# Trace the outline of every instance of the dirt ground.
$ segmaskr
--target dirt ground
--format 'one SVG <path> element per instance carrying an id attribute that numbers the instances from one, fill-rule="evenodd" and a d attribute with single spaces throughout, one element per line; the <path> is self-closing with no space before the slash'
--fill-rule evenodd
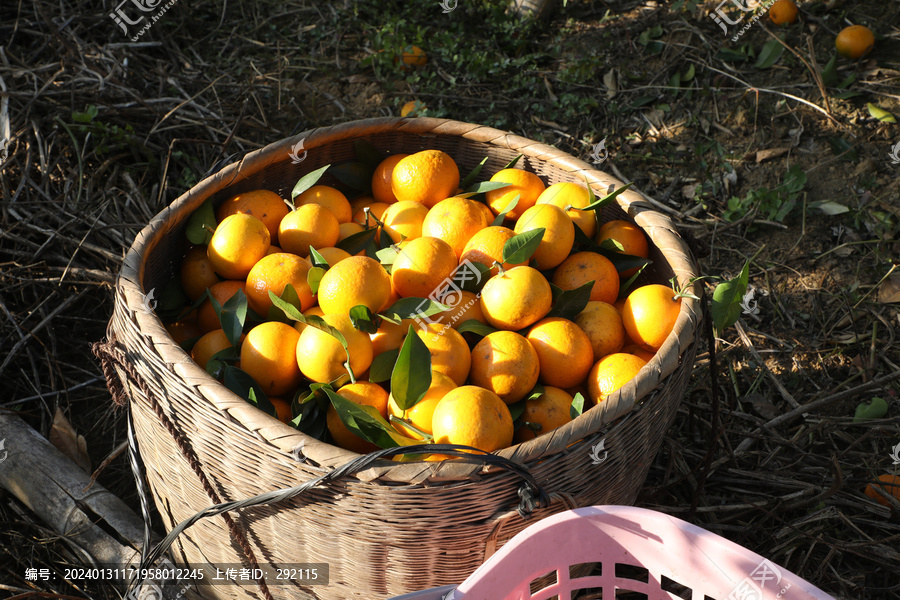
<path id="1" fill-rule="evenodd" d="M 46 436 L 60 410 L 83 437 L 92 470 L 109 457 L 97 480 L 137 507 L 136 491 L 124 453 L 114 454 L 126 437 L 122 413 L 114 410 L 90 344 L 104 337 L 122 256 L 148 219 L 205 176 L 254 149 L 305 130 L 368 117 L 397 116 L 404 102 L 420 100 L 427 116 L 486 124 L 548 143 L 589 162 L 602 140 L 608 153 L 599 168 L 628 181 L 662 205 L 698 254 L 701 275 L 733 278 L 749 259 L 752 297 L 738 325 L 716 335 L 716 377 L 710 372 L 710 348 L 703 337 L 683 406 L 656 459 L 638 504 L 686 519 L 759 553 L 841 599 L 900 598 L 900 502 L 877 503 L 863 493 L 867 483 L 885 472 L 899 475 L 900 419 L 898 350 L 900 158 L 900 5 L 895 2 L 803 1 L 798 22 L 781 28 L 762 19 L 734 41 L 714 21 L 716 2 L 569 1 L 542 24 L 517 19 L 497 0 L 466 2 L 445 14 L 437 2 L 208 1 L 176 2 L 147 30 L 113 21 L 114 3 L 33 1 L 0 4 L 0 140 L 9 140 L 0 156 L 0 372 L 5 389 L 0 409 L 17 414 Z M 75 561 L 65 543 L 0 487 L 0 588 L 14 597 L 115 598 L 111 588 L 24 580 L 25 567 Z M 859 61 L 835 55 L 834 36 L 849 23 L 868 25 L 876 34 L 875 50 Z M 423 68 L 403 71 L 391 60 L 409 43 L 423 47 L 430 60 Z M 855 420 L 857 408 L 877 397 L 886 400 L 887 413 Z M 733 20 L 742 14 L 730 5 L 722 8 Z"/>

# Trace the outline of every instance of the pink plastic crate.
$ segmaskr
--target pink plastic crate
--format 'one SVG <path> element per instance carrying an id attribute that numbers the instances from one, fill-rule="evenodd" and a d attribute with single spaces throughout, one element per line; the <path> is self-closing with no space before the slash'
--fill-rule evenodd
<path id="1" fill-rule="evenodd" d="M 646 595 L 647 600 L 783 600 L 834 600 L 830 596 L 791 572 L 728 540 L 677 518 L 656 511 L 626 506 L 595 506 L 562 512 L 537 522 L 517 535 L 458 586 L 447 586 L 398 596 L 391 600 L 546 600 L 557 596 L 562 600 L 574 599 L 581 589 L 590 598 L 617 599 L 617 590 L 626 590 Z M 579 578 L 570 578 L 570 566 L 592 564 L 602 572 Z M 555 571 L 555 582 L 532 594 L 531 582 Z"/>

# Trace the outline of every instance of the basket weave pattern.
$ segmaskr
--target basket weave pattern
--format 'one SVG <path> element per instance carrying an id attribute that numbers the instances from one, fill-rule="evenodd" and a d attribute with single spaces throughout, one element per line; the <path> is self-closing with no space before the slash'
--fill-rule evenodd
<path id="1" fill-rule="evenodd" d="M 547 183 L 588 180 L 598 195 L 621 182 L 552 147 L 491 128 L 441 119 L 373 119 L 305 132 L 258 150 L 199 183 L 162 212 L 141 232 L 126 257 L 117 284 L 115 310 L 107 333 L 130 368 L 115 368 L 130 400 L 136 435 L 152 493 L 167 530 L 215 501 L 240 499 L 301 483 L 358 455 L 311 438 L 257 410 L 210 377 L 172 340 L 157 317 L 144 306 L 145 294 L 171 278 L 188 247 L 183 230 L 191 213 L 210 197 L 216 204 L 239 192 L 265 187 L 287 197 L 298 177 L 321 166 L 356 159 L 352 139 L 364 138 L 384 153 L 411 152 L 437 147 L 454 157 L 464 175 L 488 155 L 482 178 L 486 179 L 518 154 L 524 155 L 517 166 L 535 172 Z M 203 586 L 188 594 L 208 598 L 382 598 L 463 580 L 493 552 L 529 524 L 516 513 L 518 482 L 513 474 L 488 472 L 478 463 L 458 460 L 436 463 L 383 461 L 357 475 L 279 505 L 255 507 L 232 513 L 233 525 L 221 517 L 202 520 L 183 534 L 171 552 L 176 563 L 248 564 L 248 553 L 257 562 L 274 564 L 329 563 L 331 585 L 298 589 L 291 586 Z M 684 392 L 693 363 L 700 312 L 699 302 L 686 297 L 674 332 L 642 373 L 603 404 L 551 433 L 497 453 L 527 465 L 553 500 L 550 507 L 535 511 L 535 519 L 578 506 L 633 503 Z M 642 276 L 645 281 L 664 282 L 675 276 L 681 286 L 696 275 L 690 253 L 669 219 L 655 211 L 630 189 L 617 198 L 618 206 L 604 208 L 603 221 L 626 217 L 641 226 L 650 239 L 652 264 Z M 302 138 L 309 155 L 301 164 L 290 164 L 289 149 Z M 598 465 L 591 458 L 591 448 L 602 439 L 609 455 Z M 196 459 L 185 458 L 185 443 Z"/>

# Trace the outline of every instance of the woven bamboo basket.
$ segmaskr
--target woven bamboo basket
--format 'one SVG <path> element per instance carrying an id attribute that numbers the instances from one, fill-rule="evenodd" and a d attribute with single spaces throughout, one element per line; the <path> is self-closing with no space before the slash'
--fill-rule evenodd
<path id="1" fill-rule="evenodd" d="M 316 586 L 245 584 L 191 587 L 187 596 L 210 598 L 266 598 L 375 599 L 462 581 L 500 546 L 537 519 L 571 508 L 603 504 L 632 504 L 682 399 L 692 368 L 701 313 L 699 302 L 686 297 L 674 331 L 656 356 L 637 377 L 606 401 L 563 427 L 497 454 L 526 466 L 549 496 L 550 505 L 535 509 L 530 521 L 517 513 L 519 479 L 512 473 L 486 467 L 476 459 L 438 463 L 377 461 L 361 471 L 287 501 L 234 511 L 202 520 L 179 536 L 170 554 L 176 564 L 230 565 L 328 563 L 330 584 Z M 293 486 L 326 473 L 359 455 L 313 439 L 259 411 L 210 377 L 174 342 L 146 303 L 147 291 L 163 286 L 173 275 L 188 246 L 183 230 L 191 213 L 209 198 L 218 203 L 237 193 L 265 187 L 288 197 L 298 177 L 319 167 L 355 159 L 353 139 L 364 138 L 385 154 L 439 148 L 454 157 L 464 175 L 485 156 L 490 157 L 481 175 L 486 180 L 518 154 L 524 155 L 517 166 L 537 173 L 547 185 L 562 181 L 589 182 L 599 195 L 620 181 L 553 147 L 485 126 L 433 118 L 363 120 L 305 132 L 251 153 L 200 182 L 154 218 L 137 237 L 125 260 L 117 282 L 115 307 L 101 355 L 114 398 L 124 390 L 152 495 L 167 530 L 207 506 Z M 645 282 L 667 282 L 674 276 L 682 286 L 696 275 L 690 252 L 668 218 L 655 211 L 639 194 L 629 190 L 617 197 L 618 206 L 604 208 L 602 220 L 622 218 L 635 221 L 650 238 L 652 265 L 641 275 Z M 308 154 L 300 164 L 293 164 L 288 153 L 301 139 Z M 592 447 L 604 440 L 605 461 L 592 460 Z"/>

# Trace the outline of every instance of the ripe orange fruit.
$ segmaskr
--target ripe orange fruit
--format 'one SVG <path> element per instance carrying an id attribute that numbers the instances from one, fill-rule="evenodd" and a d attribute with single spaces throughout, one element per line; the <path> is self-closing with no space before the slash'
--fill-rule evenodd
<path id="1" fill-rule="evenodd" d="M 835 43 L 837 51 L 844 56 L 853 59 L 858 59 L 864 57 L 873 49 L 875 40 L 873 33 L 870 29 L 862 25 L 853 25 L 845 28 L 837 35 Z"/>
<path id="2" fill-rule="evenodd" d="M 222 329 L 216 329 L 205 334 L 197 341 L 191 351 L 191 357 L 201 368 L 206 369 L 209 359 L 215 354 L 232 346 L 225 333 Z"/>
<path id="3" fill-rule="evenodd" d="M 308 257 L 310 245 L 316 248 L 335 246 L 340 233 L 340 224 L 332 211 L 321 205 L 313 203 L 299 206 L 282 219 L 279 229 L 279 243 L 285 251 L 304 257 Z"/>
<path id="4" fill-rule="evenodd" d="M 900 476 L 889 474 L 882 474 L 876 478 L 880 483 L 878 484 L 868 483 L 865 489 L 865 495 L 873 499 L 880 504 L 886 506 L 890 506 L 889 501 L 880 495 L 875 488 L 877 488 L 900 501 Z"/>
<path id="5" fill-rule="evenodd" d="M 439 202 L 454 195 L 457 190 L 460 178 L 457 165 L 449 155 L 439 150 L 424 150 L 405 157 L 396 164 L 391 174 L 391 188 L 398 201 L 412 201 L 419 202 L 430 208 Z"/>
<path id="6" fill-rule="evenodd" d="M 520 196 L 516 207 L 507 213 L 506 219 L 516 221 L 528 209 L 534 206 L 538 198 L 545 191 L 545 186 L 538 176 L 533 173 L 517 168 L 502 169 L 492 176 L 490 181 L 507 183 L 512 184 L 506 187 L 486 192 L 485 196 L 488 204 L 494 215 L 499 215 L 509 204 L 516 195 Z"/>
<path id="7" fill-rule="evenodd" d="M 614 306 L 608 303 L 600 301 L 589 301 L 584 310 L 575 317 L 574 322 L 584 331 L 591 343 L 593 354 L 593 361 L 596 362 L 606 355 L 622 351 L 625 339 L 625 331 L 621 316 Z"/>
<path id="8" fill-rule="evenodd" d="M 267 255 L 283 252 L 282 248 L 271 243 L 267 252 Z"/>
<path id="9" fill-rule="evenodd" d="M 433 372 L 430 386 L 421 400 L 405 412 L 401 410 L 391 395 L 388 402 L 388 415 L 405 419 L 417 428 L 429 434 L 433 434 L 432 425 L 434 410 L 438 404 L 449 391 L 457 387 L 456 383 L 447 376 L 439 372 Z M 420 434 L 401 422 L 391 421 L 394 428 L 400 433 L 413 439 L 420 440 L 425 439 Z"/>
<path id="10" fill-rule="evenodd" d="M 590 194 L 586 187 L 576 183 L 568 182 L 561 182 L 549 186 L 538 198 L 535 204 L 552 204 L 564 210 L 573 222 L 577 226 L 584 232 L 587 237 L 593 238 L 597 229 L 596 213 L 592 210 L 586 211 L 575 210 L 574 208 L 584 208 L 590 204 Z"/>
<path id="11" fill-rule="evenodd" d="M 529 330 L 526 337 L 537 353 L 540 364 L 540 379 L 543 384 L 561 388 L 568 388 L 579 384 L 586 378 L 593 364 L 593 352 L 590 339 L 576 324 L 566 318 L 550 317 L 537 322 Z"/>
<path id="12" fill-rule="evenodd" d="M 541 319 L 549 312 L 552 302 L 552 292 L 549 284 L 542 274 L 532 267 L 520 266 L 508 270 L 489 279 L 482 289 L 480 301 L 482 311 L 489 324 L 495 328 L 516 331 L 529 326 Z"/>
<path id="13" fill-rule="evenodd" d="M 377 226 L 377 221 L 382 221 L 384 213 L 390 205 L 382 202 L 372 202 L 358 209 L 353 215 L 352 221 L 364 226 L 368 225 L 369 229 Z M 369 216 L 366 215 L 366 208 L 368 208 Z"/>
<path id="14" fill-rule="evenodd" d="M 793 0 L 778 0 L 770 6 L 768 14 L 769 18 L 774 24 L 779 25 L 796 22 L 798 13 L 798 9 Z"/>
<path id="15" fill-rule="evenodd" d="M 213 285 L 209 289 L 209 293 L 220 305 L 224 305 L 238 290 L 244 291 L 245 281 L 226 280 Z M 203 333 L 222 328 L 215 311 L 209 299 L 207 299 L 200 306 L 197 313 L 197 323 Z"/>
<path id="16" fill-rule="evenodd" d="M 524 398 L 537 382 L 540 371 L 538 355 L 531 343 L 523 336 L 511 331 L 497 331 L 486 336 L 476 344 L 471 353 L 472 363 L 470 374 L 470 383 L 496 393 L 506 404 L 512 404 Z"/>
<path id="17" fill-rule="evenodd" d="M 563 290 L 573 290 L 591 281 L 595 282 L 591 289 L 590 300 L 601 301 L 611 304 L 615 302 L 618 297 L 620 285 L 619 274 L 611 261 L 599 253 L 587 251 L 572 254 L 563 261 L 556 269 L 553 275 L 552 282 Z"/>
<path id="18" fill-rule="evenodd" d="M 260 219 L 243 213 L 238 213 L 229 216 L 219 223 L 212 236 L 207 249 L 208 258 L 217 274 L 226 279 L 244 279 L 254 264 L 266 254 L 271 242 L 269 231 Z"/>
<path id="19" fill-rule="evenodd" d="M 458 385 L 463 385 L 470 373 L 471 361 L 471 355 L 466 341 L 458 331 L 438 323 L 428 323 L 423 327 L 415 329 L 415 332 L 424 343 L 431 355 L 432 371 L 442 373 L 448 376 Z"/>
<path id="20" fill-rule="evenodd" d="M 655 352 L 649 351 L 642 348 L 636 344 L 629 344 L 622 348 L 622 352 L 632 354 L 648 362 L 655 356 Z"/>
<path id="21" fill-rule="evenodd" d="M 681 309 L 681 298 L 676 298 L 675 293 L 670 287 L 659 284 L 649 284 L 633 290 L 626 299 L 622 313 L 623 323 L 628 336 L 633 341 L 645 349 L 657 352 L 672 331 Z"/>
<path id="22" fill-rule="evenodd" d="M 434 437 L 433 442 L 440 444 L 459 444 L 471 446 L 487 452 L 491 452 L 511 446 L 514 430 L 511 415 L 506 405 L 496 394 L 480 387 L 468 385 L 450 390 L 438 404 L 434 411 L 432 425 Z"/>
<path id="23" fill-rule="evenodd" d="M 591 400 L 596 404 L 604 401 L 609 395 L 623 386 L 635 376 L 646 363 L 643 359 L 633 355 L 624 353 L 615 353 L 602 358 L 592 367 L 588 376 L 588 392 Z"/>
<path id="24" fill-rule="evenodd" d="M 348 237 L 357 233 L 364 231 L 363 226 L 357 223 L 351 222 L 349 223 L 343 223 L 339 225 L 339 229 L 338 242 L 342 241 Z"/>
<path id="25" fill-rule="evenodd" d="M 207 288 L 220 281 L 207 254 L 207 248 L 203 246 L 193 246 L 187 253 L 182 261 L 180 269 L 180 281 L 185 294 L 194 302 L 203 295 Z"/>
<path id="26" fill-rule="evenodd" d="M 347 352 L 349 352 L 349 362 L 354 374 L 361 374 L 369 368 L 373 358 L 371 340 L 367 334 L 354 328 L 348 314 L 325 314 L 322 318 L 330 325 L 342 333 L 346 340 L 348 348 L 346 352 L 339 341 L 330 334 L 310 325 L 304 328 L 296 345 L 296 362 L 304 376 L 315 382 L 331 382 L 347 372 L 344 364 L 347 360 Z"/>
<path id="27" fill-rule="evenodd" d="M 571 252 L 574 242 L 574 224 L 562 209 L 552 204 L 541 204 L 532 207 L 524 211 L 516 222 L 513 230 L 518 234 L 541 228 L 545 229 L 543 237 L 537 249 L 532 256 L 536 269 L 545 270 L 553 268 L 561 264 Z"/>
<path id="28" fill-rule="evenodd" d="M 252 328 L 247 334 L 241 346 L 241 369 L 250 375 L 260 386 L 267 395 L 281 395 L 293 391 L 301 382 L 301 374 L 295 358 L 295 351 L 300 335 L 292 326 L 283 323 L 272 321 L 262 323 Z"/>
<path id="29" fill-rule="evenodd" d="M 375 333 L 370 334 L 373 346 L 373 355 L 377 356 L 386 351 L 397 349 L 401 347 L 406 336 L 410 325 L 418 326 L 413 319 L 403 319 L 400 324 L 395 324 L 383 319 Z"/>
<path id="30" fill-rule="evenodd" d="M 400 117 L 414 116 L 421 116 L 426 109 L 425 104 L 417 100 L 406 102 L 401 108 L 400 113 Z"/>
<path id="31" fill-rule="evenodd" d="M 287 215 L 290 209 L 283 199 L 277 193 L 264 189 L 260 189 L 238 194 L 222 203 L 216 211 L 216 219 L 220 222 L 232 214 L 242 213 L 254 216 L 259 219 L 266 225 L 273 243 L 277 242 L 278 227 L 282 218 Z"/>
<path id="32" fill-rule="evenodd" d="M 348 252 L 336 247 L 328 247 L 316 249 L 319 254 L 323 257 L 330 267 L 334 266 L 339 262 L 351 256 Z"/>
<path id="33" fill-rule="evenodd" d="M 301 312 L 315 305 L 315 299 L 306 278 L 312 265 L 305 259 L 295 254 L 285 253 L 278 253 L 265 256 L 256 263 L 248 274 L 244 291 L 249 305 L 255 312 L 263 317 L 267 317 L 269 308 L 273 305 L 267 292 L 271 291 L 280 298 L 288 284 L 292 285 L 299 299 L 299 306 L 295 305 Z"/>
<path id="34" fill-rule="evenodd" d="M 277 419 L 286 424 L 289 424 L 293 418 L 291 402 L 282 398 L 274 397 L 269 397 L 268 399 L 273 406 L 275 406 Z"/>
<path id="35" fill-rule="evenodd" d="M 564 425 L 572 420 L 570 409 L 574 397 L 562 389 L 550 386 L 546 386 L 541 396 L 527 400 L 521 418 L 524 422 L 540 426 L 537 434 L 527 425 L 516 430 L 514 437 L 515 443 L 521 443 L 547 433 L 558 427 Z"/>
<path id="36" fill-rule="evenodd" d="M 388 392 L 378 384 L 367 381 L 358 381 L 343 386 L 336 391 L 339 395 L 361 406 L 373 406 L 383 418 L 387 418 Z M 329 405 L 326 416 L 326 425 L 335 443 L 342 448 L 362 454 L 368 453 L 379 449 L 376 445 L 361 438 L 345 427 L 333 405 Z"/>
<path id="37" fill-rule="evenodd" d="M 453 292 L 453 296 L 457 297 L 458 301 L 449 309 L 430 318 L 441 323 L 449 325 L 454 329 L 458 329 L 461 324 L 469 320 L 476 320 L 484 324 L 488 324 L 481 309 L 479 298 L 475 293 L 464 290 L 460 292 Z M 444 303 L 446 304 L 451 301 L 448 297 L 444 297 Z"/>
<path id="38" fill-rule="evenodd" d="M 316 305 L 302 312 L 303 316 L 314 316 L 323 317 L 324 313 L 320 306 Z M 293 323 L 294 328 L 300 333 L 308 326 L 305 322 L 297 321 Z"/>
<path id="39" fill-rule="evenodd" d="M 425 298 L 439 290 L 445 279 L 452 276 L 458 265 L 457 257 L 450 245 L 443 240 L 432 237 L 419 237 L 408 242 L 396 257 L 393 264 L 390 278 L 394 288 L 400 296 Z"/>
<path id="40" fill-rule="evenodd" d="M 352 213 L 350 203 L 344 194 L 335 188 L 323 185 L 315 185 L 298 195 L 294 200 L 295 207 L 299 207 L 310 204 L 317 204 L 326 208 L 332 212 L 336 218 L 339 224 L 349 222 L 351 219 Z"/>
<path id="41" fill-rule="evenodd" d="M 417 67 L 421 67 L 426 65 L 428 61 L 426 53 L 420 47 L 413 45 L 408 45 L 403 50 L 399 58 L 399 61 L 401 69 L 408 70 Z"/>
<path id="42" fill-rule="evenodd" d="M 327 270 L 320 282 L 318 290 L 318 302 L 325 314 L 336 313 L 347 315 L 352 308 L 358 305 L 366 305 L 374 314 L 386 308 L 391 292 L 391 278 L 379 262 L 366 256 L 353 256 L 338 263 Z"/>
<path id="43" fill-rule="evenodd" d="M 177 345 L 182 345 L 189 340 L 201 337 L 204 333 L 200 328 L 197 322 L 196 310 L 191 315 L 182 320 L 170 323 L 164 326 Z"/>
<path id="44" fill-rule="evenodd" d="M 453 197 L 437 202 L 428 212 L 422 223 L 422 237 L 428 236 L 444 240 L 450 245 L 458 260 L 469 240 L 477 233 L 487 227 L 489 223 L 478 202 L 464 198 Z"/>
<path id="45" fill-rule="evenodd" d="M 374 170 L 371 183 L 372 195 L 376 201 L 391 204 L 398 201 L 391 188 L 391 176 L 394 168 L 397 163 L 409 154 L 400 153 L 391 155 L 384 159 Z"/>
<path id="46" fill-rule="evenodd" d="M 475 233 L 465 245 L 460 256 L 460 263 L 467 261 L 480 263 L 490 268 L 492 277 L 499 272 L 499 267 L 492 266 L 494 262 L 502 262 L 502 253 L 505 243 L 517 233 L 513 230 L 502 226 L 489 226 Z M 523 266 L 527 263 L 504 264 L 504 269 L 510 269 L 519 266 Z"/>
<path id="47" fill-rule="evenodd" d="M 649 258 L 649 248 L 647 239 L 641 228 L 634 224 L 623 220 L 614 220 L 601 225 L 596 240 L 599 245 L 609 238 L 623 246 L 622 254 Z M 637 272 L 636 267 L 622 272 L 621 278 L 627 279 Z"/>
<path id="48" fill-rule="evenodd" d="M 392 203 L 383 214 L 383 229 L 396 244 L 403 240 L 411 240 L 422 236 L 422 224 L 429 211 L 428 207 L 418 202 L 407 201 Z"/>

